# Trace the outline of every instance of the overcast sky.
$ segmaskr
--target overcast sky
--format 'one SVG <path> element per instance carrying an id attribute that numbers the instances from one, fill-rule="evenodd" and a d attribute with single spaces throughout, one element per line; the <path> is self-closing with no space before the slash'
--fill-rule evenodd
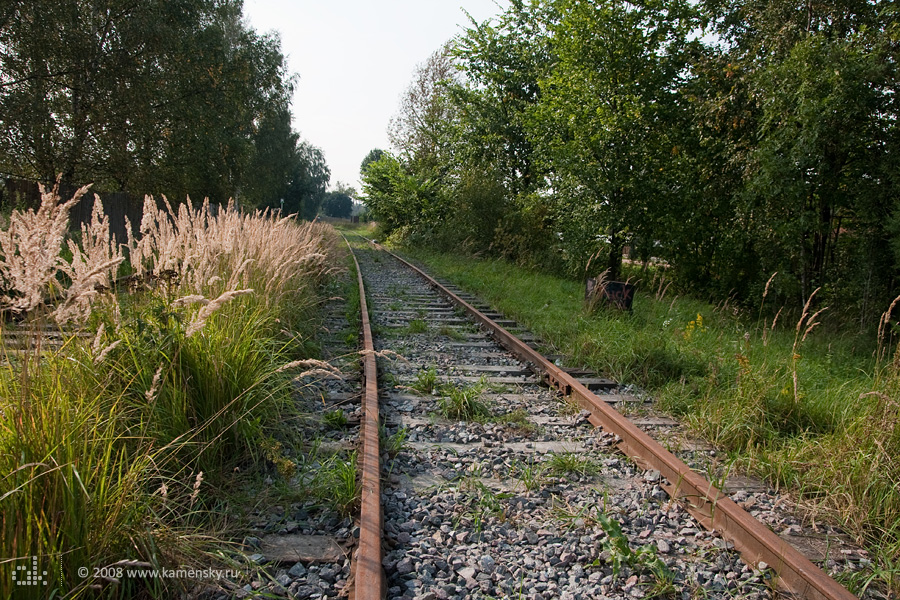
<path id="1" fill-rule="evenodd" d="M 295 128 L 302 137 L 321 149 L 331 170 L 331 185 L 343 180 L 359 190 L 359 164 L 372 148 L 388 149 L 387 129 L 390 119 L 398 109 L 400 97 L 411 81 L 415 67 L 423 62 L 445 42 L 462 31 L 469 22 L 464 10 L 479 22 L 501 13 L 509 0 L 257 0 L 244 0 L 244 16 L 259 33 L 280 32 L 282 51 L 287 57 L 290 70 L 300 76 L 292 106 Z"/>

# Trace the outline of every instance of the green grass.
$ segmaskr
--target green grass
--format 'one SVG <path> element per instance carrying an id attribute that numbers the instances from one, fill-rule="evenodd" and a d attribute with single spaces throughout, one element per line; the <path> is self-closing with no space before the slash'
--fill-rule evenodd
<path id="1" fill-rule="evenodd" d="M 879 585 L 897 592 L 900 567 L 900 465 L 900 409 L 900 367 L 888 360 L 875 361 L 876 335 L 844 330 L 841 323 L 824 323 L 805 335 L 813 319 L 787 307 L 774 328 L 771 320 L 779 307 L 762 304 L 759 308 L 737 310 L 726 303 L 716 306 L 688 298 L 674 297 L 661 281 L 641 283 L 630 314 L 611 309 L 585 310 L 583 284 L 522 268 L 504 261 L 469 258 L 408 248 L 407 253 L 428 265 L 429 271 L 473 292 L 541 337 L 552 352 L 568 356 L 573 365 L 585 365 L 620 382 L 634 384 L 654 394 L 660 406 L 693 426 L 694 430 L 736 456 L 745 465 L 779 485 L 795 490 L 817 506 L 820 514 L 837 520 L 871 548 Z"/>
<path id="2" fill-rule="evenodd" d="M 480 472 L 474 471 L 459 480 L 458 489 L 465 494 L 459 502 L 464 508 L 457 518 L 461 521 L 469 521 L 466 525 L 480 533 L 484 528 L 485 519 L 494 518 L 505 520 L 506 516 L 506 500 L 513 495 L 508 492 L 496 492 L 480 481 Z M 460 523 L 456 523 L 457 528 Z"/>
<path id="3" fill-rule="evenodd" d="M 210 561 L 199 549 L 210 544 L 196 533 L 216 519 L 209 511 L 225 499 L 218 490 L 228 481 L 234 468 L 245 467 L 262 458 L 264 432 L 274 423 L 289 417 L 290 375 L 276 370 L 288 357 L 266 336 L 271 332 L 259 320 L 260 312 L 235 304 L 208 321 L 203 335 L 187 338 L 176 319 L 164 327 L 151 327 L 147 321 L 130 321 L 117 332 L 120 343 L 101 359 L 86 341 L 72 337 L 61 350 L 19 360 L 13 357 L 1 373 L 0 470 L 7 475 L 0 498 L 0 545 L 3 557 L 38 556 L 51 577 L 49 589 L 79 597 L 94 580 L 78 576 L 78 567 L 101 567 L 126 559 L 144 561 L 158 567 L 177 564 L 183 552 Z M 150 582 L 156 591 L 148 590 L 144 581 L 126 581 L 117 593 L 137 596 L 143 591 L 164 595 L 179 582 Z M 0 571 L 0 587 L 8 586 L 11 569 Z M 250 320 L 241 323 L 235 309 Z M 134 310 L 122 304 L 123 312 Z"/>
<path id="4" fill-rule="evenodd" d="M 356 266 L 348 252 L 344 261 L 347 266 L 348 276 L 344 279 L 342 287 L 342 292 L 346 300 L 345 316 L 347 321 L 347 329 L 345 335 L 349 348 L 355 348 L 358 343 L 358 337 L 362 326 L 360 294 L 357 278 Z"/>
<path id="5" fill-rule="evenodd" d="M 282 367 L 315 351 L 312 335 L 322 269 L 308 264 L 298 272 L 281 269 L 278 276 L 255 270 L 262 261 L 248 260 L 228 291 L 241 287 L 263 290 L 271 283 L 271 293 L 244 294 L 225 302 L 224 288 L 232 274 L 224 270 L 215 278 L 187 271 L 130 294 L 125 290 L 98 293 L 91 311 L 78 326 L 88 337 L 71 336 L 58 348 L 35 348 L 25 353 L 13 352 L 6 330 L 0 333 L 0 534 L 0 590 L 12 590 L 12 570 L 25 558 L 37 556 L 49 584 L 41 588 L 16 588 L 16 598 L 172 597 L 192 582 L 173 580 L 139 581 L 124 579 L 118 586 L 90 589 L 98 581 L 78 574 L 132 559 L 156 568 L 186 565 L 208 568 L 219 566 L 218 528 L 240 508 L 229 503 L 229 490 L 240 473 L 265 470 L 269 459 L 283 459 L 273 436 L 295 417 L 293 372 Z M 37 308 L 28 316 L 37 329 L 53 306 Z M 259 226 L 270 242 L 276 225 L 266 221 Z M 176 287 L 193 277 L 203 289 Z M 309 255 L 325 246 L 310 236 Z M 291 233 L 295 225 L 281 224 L 280 233 Z M 200 308 L 221 306 L 216 312 L 202 313 Z M 196 300 L 179 303 L 184 296 Z"/>
<path id="6" fill-rule="evenodd" d="M 323 414 L 323 423 L 328 429 L 337 430 L 343 430 L 347 428 L 349 424 L 349 420 L 343 410 L 338 408 L 331 411 L 328 411 Z"/>
<path id="7" fill-rule="evenodd" d="M 387 453 L 390 457 L 394 457 L 405 448 L 409 432 L 407 427 L 400 427 L 393 435 L 387 435 L 383 426 L 380 426 L 379 433 L 379 444 L 382 452 Z"/>
<path id="8" fill-rule="evenodd" d="M 3 558 L 40 556 L 42 569 L 48 570 L 49 584 L 45 590 L 20 590 L 23 597 L 40 598 L 47 589 L 78 593 L 82 579 L 76 576 L 77 566 L 109 564 L 125 555 L 127 538 L 132 537 L 138 546 L 150 546 L 151 539 L 146 527 L 146 516 L 160 500 L 145 493 L 143 486 L 162 485 L 157 462 L 163 451 L 143 442 L 144 432 L 139 428 L 129 435 L 120 424 L 132 410 L 119 392 L 111 396 L 90 368 L 72 368 L 63 357 L 55 354 L 46 356 L 41 365 L 22 365 L 23 372 L 10 365 L 0 375 L 0 391 L 4 398 L 17 398 L 16 405 L 4 403 L 0 429 L 0 470 L 4 475 L 0 505 Z M 0 569 L 0 588 L 12 590 L 11 568 Z M 173 497 L 180 495 L 173 484 Z"/>
<path id="9" fill-rule="evenodd" d="M 449 338 L 455 341 L 465 341 L 466 337 L 459 329 L 452 327 L 448 325 L 442 325 L 438 330 L 438 334 Z"/>
<path id="10" fill-rule="evenodd" d="M 459 420 L 482 421 L 488 420 L 492 415 L 488 405 L 482 397 L 488 387 L 486 381 L 483 377 L 481 382 L 460 387 L 446 385 L 441 387 L 438 402 L 441 414 L 446 418 Z"/>
<path id="11" fill-rule="evenodd" d="M 428 332 L 428 326 L 425 320 L 420 318 L 411 320 L 406 329 L 406 331 L 411 334 L 422 334 Z"/>
<path id="12" fill-rule="evenodd" d="M 414 390 L 427 395 L 431 394 L 434 390 L 437 384 L 438 379 L 437 374 L 436 367 L 432 365 L 427 368 L 420 371 L 416 374 L 416 381 L 409 386 Z"/>
<path id="13" fill-rule="evenodd" d="M 612 568 L 614 578 L 618 576 L 624 565 L 634 570 L 651 574 L 653 581 L 651 587 L 652 597 L 674 593 L 676 589 L 673 584 L 674 578 L 665 563 L 658 557 L 656 546 L 648 544 L 632 549 L 615 516 L 611 516 L 602 511 L 598 511 L 596 518 L 606 535 L 602 543 L 605 553 L 608 557 L 607 562 Z"/>
<path id="14" fill-rule="evenodd" d="M 525 491 L 529 492 L 541 488 L 544 484 L 546 480 L 547 470 L 547 464 L 537 461 L 530 457 L 525 463 L 518 462 L 514 464 L 511 470 L 511 476 L 519 480 L 522 484 Z"/>
<path id="15" fill-rule="evenodd" d="M 571 452 L 553 453 L 547 463 L 548 472 L 556 476 L 560 477 L 568 475 L 584 476 L 595 475 L 600 472 L 600 467 L 593 459 Z"/>
<path id="16" fill-rule="evenodd" d="M 358 504 L 361 492 L 358 476 L 357 459 L 357 452 L 352 452 L 345 458 L 339 455 L 334 455 L 321 466 L 316 474 L 316 481 L 315 492 L 321 501 L 334 509 L 344 517 L 351 515 Z"/>
<path id="17" fill-rule="evenodd" d="M 523 409 L 517 409 L 507 413 L 496 414 L 491 417 L 491 421 L 498 424 L 506 425 L 526 434 L 532 434 L 538 431 L 538 426 L 529 420 L 529 413 Z"/>

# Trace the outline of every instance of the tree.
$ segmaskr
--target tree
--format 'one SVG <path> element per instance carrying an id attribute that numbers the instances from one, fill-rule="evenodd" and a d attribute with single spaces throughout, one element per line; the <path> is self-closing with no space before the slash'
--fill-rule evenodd
<path id="1" fill-rule="evenodd" d="M 651 0 L 514 0 L 498 18 L 472 26 L 454 41 L 449 57 L 441 50 L 418 70 L 391 131 L 400 156 L 369 155 L 363 167 L 367 204 L 389 231 L 427 237 L 428 243 L 490 251 L 523 262 L 556 266 L 561 259 L 573 276 L 596 264 L 616 277 L 626 241 L 644 258 L 662 256 L 683 288 L 754 303 L 774 270 L 780 273 L 771 292 L 802 305 L 816 287 L 825 288 L 816 298 L 858 311 L 863 324 L 874 307 L 891 301 L 900 271 L 900 210 L 896 201 L 900 151 L 897 76 L 900 32 L 894 2 L 847 0 L 799 4 L 785 0 L 704 0 L 700 2 Z M 462 70 L 462 77 L 447 77 L 451 64 Z"/>
<path id="2" fill-rule="evenodd" d="M 280 207 L 280 201 L 286 197 L 295 168 L 295 163 L 301 159 L 297 150 L 299 135 L 291 129 L 291 115 L 285 106 L 261 118 L 252 138 L 252 152 L 242 193 L 242 200 L 251 206 L 276 208 Z"/>
<path id="3" fill-rule="evenodd" d="M 333 191 L 325 194 L 322 206 L 322 210 L 326 216 L 337 218 L 348 218 L 352 215 L 353 201 L 351 196 L 345 193 L 338 191 Z"/>
<path id="4" fill-rule="evenodd" d="M 392 118 L 388 132 L 390 141 L 409 168 L 422 174 L 429 173 L 437 177 L 449 170 L 451 160 L 448 154 L 453 140 L 450 131 L 456 118 L 456 110 L 448 94 L 448 86 L 456 80 L 456 70 L 452 60 L 451 47 L 449 42 L 429 57 L 427 61 L 416 68 L 413 80 L 402 98 L 399 112 Z"/>
<path id="5" fill-rule="evenodd" d="M 287 107 L 292 87 L 276 37 L 260 36 L 242 24 L 240 0 L 148 0 L 141 2 L 110 0 L 58 2 L 49 0 L 9 0 L 0 15 L 0 171 L 31 179 L 52 180 L 61 172 L 64 185 L 93 181 L 97 190 L 118 189 L 138 194 L 164 192 L 176 198 L 189 194 L 221 200 L 260 183 L 249 183 L 256 142 L 267 136 L 257 129 L 262 122 L 270 123 Z"/>
<path id="6" fill-rule="evenodd" d="M 296 151 L 292 177 L 285 197 L 284 208 L 286 213 L 298 213 L 302 219 L 310 220 L 314 219 L 320 209 L 330 178 L 330 171 L 321 150 L 304 141 L 298 144 Z"/>
<path id="7" fill-rule="evenodd" d="M 325 193 L 322 205 L 322 210 L 326 216 L 338 218 L 350 218 L 353 212 L 353 202 L 357 195 L 356 191 L 352 186 L 340 181 L 335 184 L 335 190 Z"/>
<path id="8" fill-rule="evenodd" d="M 367 165 L 362 175 L 364 196 L 363 201 L 371 212 L 371 216 L 380 223 L 384 232 L 389 234 L 399 229 L 417 232 L 439 226 L 442 220 L 440 212 L 440 203 L 436 202 L 437 190 L 433 181 L 421 179 L 414 174 L 407 172 L 402 162 L 389 153 L 384 153 L 379 159 Z"/>
<path id="9" fill-rule="evenodd" d="M 741 97 L 742 113 L 732 111 L 728 120 L 741 126 L 722 128 L 731 138 L 718 163 L 741 173 L 741 185 L 734 189 L 734 238 L 743 240 L 742 252 L 750 258 L 744 279 L 760 288 L 773 271 L 779 271 L 778 291 L 802 306 L 815 288 L 826 288 L 818 297 L 832 304 L 858 307 L 862 323 L 873 305 L 890 301 L 899 263 L 889 264 L 882 249 L 890 244 L 891 233 L 888 227 L 896 193 L 897 143 L 897 26 L 892 2 L 832 1 L 800 5 L 790 2 L 710 0 L 704 3 L 705 14 L 723 41 L 715 60 L 728 81 L 706 79 L 709 90 L 703 102 L 708 114 L 727 113 L 720 107 L 735 106 L 734 97 Z"/>
<path id="10" fill-rule="evenodd" d="M 893 202 L 884 196 L 884 160 L 896 161 L 886 153 L 893 124 L 888 105 L 891 100 L 881 82 L 883 67 L 871 53 L 863 52 L 852 41 L 830 40 L 822 36 L 811 36 L 795 44 L 788 57 L 758 74 L 758 83 L 769 100 L 763 105 L 759 145 L 754 153 L 747 192 L 759 248 L 768 269 L 790 273 L 799 279 L 800 300 L 804 302 L 815 289 L 831 282 L 842 234 L 865 235 L 856 242 L 861 244 L 867 235 L 885 238 L 877 226 L 886 220 Z"/>
<path id="11" fill-rule="evenodd" d="M 618 278 L 623 246 L 629 234 L 652 240 L 659 234 L 655 226 L 669 183 L 660 175 L 675 143 L 668 137 L 678 113 L 676 92 L 684 63 L 681 52 L 692 25 L 688 8 L 677 3 L 650 0 L 627 4 L 618 0 L 595 2 L 572 0 L 559 3 L 564 17 L 551 29 L 558 61 L 551 73 L 540 80 L 542 98 L 530 111 L 531 137 L 539 147 L 552 183 L 566 253 L 573 270 L 582 270 L 601 245 L 607 246 L 606 268 L 611 279 Z"/>
<path id="12" fill-rule="evenodd" d="M 360 168 L 360 174 L 364 176 L 368 168 L 372 163 L 376 162 L 382 158 L 386 153 L 382 149 L 375 148 L 370 151 L 361 163 Z"/>
<path id="13" fill-rule="evenodd" d="M 502 255 L 524 263 L 556 265 L 552 251 L 556 243 L 555 224 L 542 195 L 546 183 L 544 165 L 536 155 L 533 140 L 528 136 L 527 111 L 541 100 L 540 79 L 548 73 L 556 59 L 548 29 L 560 18 L 556 1 L 513 1 L 503 15 L 482 23 L 471 20 L 471 26 L 455 40 L 452 52 L 453 62 L 464 74 L 445 86 L 455 120 L 442 129 L 448 137 L 444 152 L 453 166 L 442 173 L 443 187 L 439 190 L 447 205 L 442 214 L 445 226 L 432 230 L 444 237 L 444 245 L 461 246 Z"/>
<path id="14" fill-rule="evenodd" d="M 467 76 L 464 84 L 450 86 L 450 94 L 459 107 L 460 125 L 456 135 L 461 144 L 457 159 L 467 165 L 492 165 L 512 198 L 532 192 L 543 184 L 542 175 L 534 159 L 534 148 L 526 130 L 525 116 L 528 109 L 539 101 L 541 93 L 539 81 L 555 63 L 553 47 L 549 42 L 548 28 L 560 18 L 555 1 L 525 3 L 521 0 L 513 0 L 508 10 L 495 22 L 475 23 L 457 40 L 453 54 Z"/>
<path id="15" fill-rule="evenodd" d="M 249 175 L 254 151 L 254 138 L 261 122 L 287 107 L 292 89 L 292 80 L 287 76 L 277 37 L 260 36 L 242 26 L 239 2 L 217 2 L 211 20 L 196 33 L 188 48 L 191 53 L 182 69 L 185 77 L 173 77 L 172 87 L 176 98 L 168 107 L 179 112 L 166 112 L 171 129 L 162 160 L 168 185 L 175 187 L 172 193 L 185 190 L 193 195 L 221 200 L 241 192 Z"/>
<path id="16" fill-rule="evenodd" d="M 3 169 L 14 174 L 52 180 L 60 172 L 69 187 L 77 180 L 92 180 L 96 174 L 114 179 L 110 166 L 122 164 L 128 152 L 129 126 L 127 119 L 145 120 L 153 109 L 151 91 L 167 61 L 158 69 L 148 68 L 141 54 L 165 58 L 163 40 L 182 38 L 195 26 L 202 8 L 192 5 L 175 8 L 163 2 L 130 3 L 111 1 L 94 3 L 14 0 L 0 33 L 0 72 L 3 76 L 0 91 L 0 109 L 4 122 L 2 137 Z"/>

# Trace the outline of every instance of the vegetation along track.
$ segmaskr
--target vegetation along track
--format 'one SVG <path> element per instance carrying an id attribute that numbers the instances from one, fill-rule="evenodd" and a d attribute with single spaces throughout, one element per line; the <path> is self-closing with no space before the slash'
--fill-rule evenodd
<path id="1" fill-rule="evenodd" d="M 605 404 L 625 399 L 613 383 L 596 378 L 580 382 L 549 364 L 547 379 L 568 396 L 544 385 L 535 361 L 523 362 L 494 339 L 514 336 L 495 332 L 493 337 L 410 268 L 376 247 L 359 247 L 356 252 L 369 299 L 379 373 L 383 523 L 382 549 L 377 542 L 359 547 L 358 564 L 374 565 L 381 555 L 388 598 L 490 598 L 709 597 L 770 598 L 778 588 L 807 598 L 850 598 L 854 597 L 773 533 Z M 378 597 L 377 574 L 357 569 L 355 598 Z M 375 529 L 363 519 L 361 530 Z M 598 389 L 596 397 L 581 382 Z"/>

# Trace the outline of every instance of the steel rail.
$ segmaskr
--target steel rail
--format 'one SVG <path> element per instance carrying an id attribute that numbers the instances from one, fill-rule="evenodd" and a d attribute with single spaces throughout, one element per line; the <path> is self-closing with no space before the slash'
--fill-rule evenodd
<path id="1" fill-rule="evenodd" d="M 572 396 L 585 409 L 591 412 L 590 422 L 620 437 L 619 448 L 647 468 L 656 469 L 669 483 L 666 490 L 672 498 L 681 500 L 690 513 L 708 529 L 717 531 L 726 540 L 732 542 L 745 561 L 755 566 L 764 561 L 776 573 L 779 586 L 797 597 L 815 600 L 852 600 L 857 598 L 762 523 L 753 517 L 709 482 L 691 470 L 687 465 L 571 376 L 418 267 L 371 241 L 376 248 L 387 252 L 422 276 L 435 288 L 461 306 L 474 318 L 492 332 L 498 341 L 522 360 L 531 363 L 546 383 L 568 396 Z"/>
<path id="2" fill-rule="evenodd" d="M 361 426 L 362 448 L 360 517 L 359 521 L 360 535 L 355 558 L 353 594 L 354 600 L 381 600 L 386 594 L 386 583 L 382 565 L 382 540 L 383 518 L 381 503 L 381 479 L 379 437 L 379 414 L 376 358 L 369 318 L 364 284 L 360 266 L 345 236 L 345 239 L 356 267 L 360 298 L 361 327 L 363 334 L 363 370 L 364 394 L 362 403 L 363 415 Z"/>

